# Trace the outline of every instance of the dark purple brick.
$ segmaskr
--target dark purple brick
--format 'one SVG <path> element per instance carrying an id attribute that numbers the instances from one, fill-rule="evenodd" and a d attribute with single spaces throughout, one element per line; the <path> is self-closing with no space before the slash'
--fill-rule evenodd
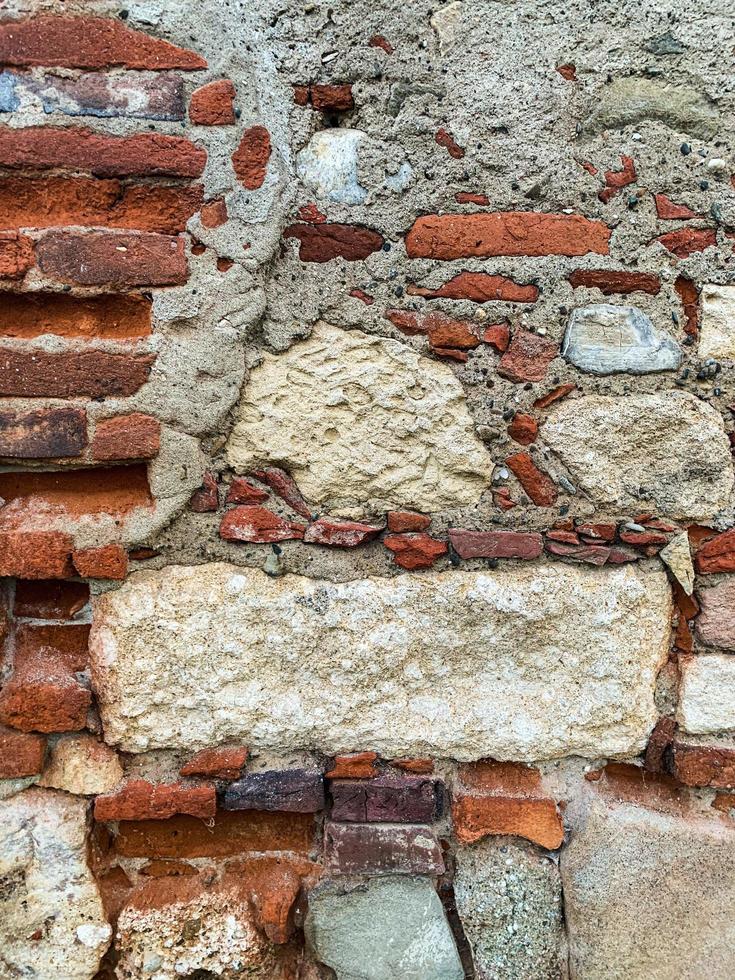
<path id="1" fill-rule="evenodd" d="M 324 808 L 325 804 L 324 782 L 321 773 L 309 770 L 293 770 L 252 773 L 229 785 L 222 794 L 221 803 L 222 808 L 228 810 L 254 810 L 285 811 L 307 813 L 316 812 Z"/>
<path id="2" fill-rule="evenodd" d="M 445 867 L 439 842 L 430 827 L 416 824 L 373 824 L 339 823 L 329 821 L 325 826 L 324 843 L 324 857 L 326 870 L 333 873 L 346 874 L 389 874 L 393 873 L 439 875 L 444 873 Z"/>
<path id="3" fill-rule="evenodd" d="M 333 780 L 330 785 L 333 802 L 331 816 L 334 821 L 362 822 L 430 823 L 441 815 L 441 785 L 434 779 L 422 776 L 400 776 L 388 774 L 369 781 L 341 779 Z"/>

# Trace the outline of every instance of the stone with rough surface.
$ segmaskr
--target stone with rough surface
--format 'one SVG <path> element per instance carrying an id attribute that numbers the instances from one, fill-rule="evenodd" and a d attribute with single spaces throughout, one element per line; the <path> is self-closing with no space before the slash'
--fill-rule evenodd
<path id="1" fill-rule="evenodd" d="M 612 980 L 677 980 L 701 978 L 728 980 L 735 974 L 735 849 L 732 829 L 719 820 L 696 816 L 683 817 L 605 798 L 595 800 L 578 816 L 573 816 L 571 842 L 560 857 L 565 911 L 569 937 L 571 976 Z"/>
<path id="2" fill-rule="evenodd" d="M 691 595 L 694 588 L 694 580 L 695 576 L 688 533 L 682 532 L 671 539 L 668 545 L 659 552 L 659 556 L 668 567 L 687 595 Z"/>
<path id="3" fill-rule="evenodd" d="M 240 402 L 239 416 L 227 447 L 228 460 L 237 470 L 251 471 L 269 463 L 287 466 L 306 498 L 331 509 L 367 505 L 378 511 L 406 506 L 428 511 L 475 502 L 490 484 L 492 461 L 474 434 L 461 386 L 449 368 L 423 357 L 400 342 L 367 335 L 358 330 L 346 331 L 321 323 L 309 338 L 276 357 L 265 353 L 263 363 L 253 370 Z"/>
<path id="4" fill-rule="evenodd" d="M 676 86 L 655 78 L 636 77 L 632 76 L 618 78 L 601 88 L 595 100 L 593 111 L 583 123 L 583 129 L 594 134 L 606 129 L 622 129 L 628 126 L 636 126 L 650 120 L 659 122 L 678 132 L 705 139 L 713 136 L 719 129 L 719 115 L 715 104 L 697 88 L 688 85 Z"/>
<path id="5" fill-rule="evenodd" d="M 48 980 L 53 977 L 69 980 L 93 980 L 111 938 L 111 929 L 105 918 L 99 891 L 86 861 L 86 802 L 49 790 L 29 789 L 0 804 L 0 959 L 0 977 L 30 980 Z"/>
<path id="6" fill-rule="evenodd" d="M 464 973 L 441 902 L 431 882 L 426 879 L 387 877 L 352 883 L 325 882 L 311 892 L 305 930 L 308 943 L 317 959 L 335 971 L 336 980 L 445 980 L 462 980 Z"/>
<path id="7" fill-rule="evenodd" d="M 362 204 L 367 196 L 367 190 L 358 183 L 358 153 L 361 142 L 365 139 L 365 133 L 359 130 L 344 128 L 330 128 L 315 133 L 308 145 L 297 155 L 297 173 L 301 182 L 318 197 L 342 204 L 351 205 Z"/>
<path id="8" fill-rule="evenodd" d="M 706 644 L 721 647 L 727 650 L 735 650 L 735 617 L 733 613 L 735 606 L 735 576 L 730 576 L 716 585 L 702 589 L 697 593 L 702 610 L 696 621 L 696 631 L 700 640 Z"/>
<path id="9" fill-rule="evenodd" d="M 472 948 L 476 979 L 481 980 L 552 980 L 563 975 L 565 948 L 562 920 L 562 900 L 559 873 L 554 862 L 529 845 L 504 840 L 482 842 L 470 847 L 459 847 L 456 856 L 457 868 L 454 881 L 455 898 L 465 934 Z"/>
<path id="10" fill-rule="evenodd" d="M 683 665 L 678 715 L 679 722 L 684 731 L 694 734 L 707 734 L 723 731 L 735 730 L 735 657 L 728 655 L 712 655 L 703 654 L 689 658 Z"/>
<path id="11" fill-rule="evenodd" d="M 607 304 L 599 304 L 574 310 L 567 328 L 561 350 L 562 356 L 581 370 L 594 374 L 605 375 L 620 372 L 639 374 L 676 369 L 681 361 L 681 351 L 673 338 L 663 331 L 656 329 L 648 316 L 636 307 L 624 307 Z"/>
<path id="12" fill-rule="evenodd" d="M 529 565 L 478 572 L 455 571 L 334 583 L 289 574 L 273 580 L 260 571 L 221 563 L 134 573 L 119 589 L 96 598 L 89 654 L 107 741 L 135 752 L 161 747 L 198 748 L 246 736 L 252 746 L 285 750 L 314 748 L 333 755 L 359 747 L 387 756 L 446 756 L 467 760 L 485 757 L 530 760 L 574 754 L 596 756 L 636 754 L 643 746 L 656 718 L 653 702 L 654 677 L 667 655 L 671 598 L 664 571 Z"/>
<path id="13" fill-rule="evenodd" d="M 735 360 L 735 286 L 705 285 L 702 290 L 702 303 L 701 328 L 698 351 L 700 358 L 709 358 Z"/>
<path id="14" fill-rule="evenodd" d="M 729 504 L 733 483 L 733 463 L 721 416 L 714 408 L 684 391 L 670 391 L 665 393 L 629 394 L 624 397 L 590 395 L 561 404 L 541 428 L 542 439 L 569 469 L 573 482 L 587 492 L 596 504 L 640 511 L 646 501 L 651 501 L 662 516 L 698 520 L 710 519 Z"/>
<path id="15" fill-rule="evenodd" d="M 87 733 L 74 734 L 61 736 L 51 749 L 49 762 L 40 781 L 40 785 L 82 795 L 93 795 L 109 792 L 114 789 L 123 777 L 123 770 L 116 753 L 106 745 Z"/>

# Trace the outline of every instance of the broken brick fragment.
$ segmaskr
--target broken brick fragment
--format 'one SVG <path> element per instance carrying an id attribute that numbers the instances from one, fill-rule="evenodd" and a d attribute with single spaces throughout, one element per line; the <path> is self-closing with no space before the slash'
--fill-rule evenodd
<path id="1" fill-rule="evenodd" d="M 234 542 L 269 543 L 303 538 L 306 527 L 300 523 L 288 521 L 264 507 L 255 505 L 241 505 L 233 508 L 223 515 L 220 525 L 220 535 L 224 540 Z"/>
<path id="2" fill-rule="evenodd" d="M 207 820 L 214 817 L 216 809 L 215 787 L 211 784 L 193 785 L 181 782 L 172 784 L 155 784 L 143 779 L 130 779 L 111 793 L 97 796 L 94 808 L 95 819 L 101 821 L 142 820 L 165 820 L 179 813 Z"/>
<path id="3" fill-rule="evenodd" d="M 243 477 L 234 477 L 228 488 L 225 502 L 228 504 L 262 504 L 270 498 L 268 492 L 250 482 L 250 481 Z"/>
<path id="4" fill-rule="evenodd" d="M 688 219 L 699 217 L 698 215 L 687 206 L 675 203 L 666 195 L 662 193 L 654 194 L 655 206 L 658 217 L 665 220 Z"/>
<path id="5" fill-rule="evenodd" d="M 558 347 L 554 342 L 543 337 L 525 330 L 516 330 L 507 351 L 503 354 L 498 365 L 498 375 L 514 382 L 537 382 L 544 379 L 551 361 L 558 355 Z"/>
<path id="6" fill-rule="evenodd" d="M 243 746 L 221 746 L 202 750 L 194 755 L 180 770 L 180 776 L 206 777 L 213 779 L 234 780 L 239 778 L 247 761 L 249 749 Z"/>
<path id="7" fill-rule="evenodd" d="M 407 511 L 390 511 L 387 515 L 387 524 L 388 530 L 394 533 L 419 532 L 427 530 L 431 522 L 430 516 Z"/>
<path id="8" fill-rule="evenodd" d="M 532 443 L 536 440 L 538 433 L 538 422 L 534 416 L 522 413 L 517 413 L 511 422 L 508 427 L 508 435 L 515 441 L 523 445 L 528 445 Z"/>
<path id="9" fill-rule="evenodd" d="M 189 118 L 191 123 L 195 125 L 209 126 L 232 125 L 236 120 L 233 104 L 236 92 L 234 84 L 229 80 L 224 79 L 211 82 L 195 90 L 192 94 L 189 107 Z"/>
<path id="10" fill-rule="evenodd" d="M 543 550 L 543 537 L 535 532 L 497 531 L 474 531 L 459 529 L 450 529 L 448 533 L 453 548 L 461 558 L 517 558 L 531 560 L 540 556 Z"/>
<path id="11" fill-rule="evenodd" d="M 332 769 L 325 774 L 327 779 L 371 779 L 377 776 L 379 772 L 375 765 L 377 758 L 377 752 L 362 752 L 348 755 L 336 756 Z"/>
<path id="12" fill-rule="evenodd" d="M 557 490 L 555 485 L 548 475 L 540 471 L 529 454 L 520 452 L 506 458 L 505 463 L 514 474 L 529 497 L 538 506 L 552 506 L 557 498 Z"/>
<path id="13" fill-rule="evenodd" d="M 232 155 L 232 164 L 238 181 L 248 190 L 257 190 L 262 186 L 265 180 L 267 169 L 271 154 L 271 146 L 270 135 L 267 129 L 259 124 L 244 130 L 239 145 Z"/>
<path id="14" fill-rule="evenodd" d="M 127 553 L 121 545 L 112 543 L 104 546 L 94 547 L 74 551 L 72 555 L 73 564 L 81 577 L 88 578 L 119 580 L 123 580 L 127 574 L 128 564 L 128 558 Z"/>
<path id="15" fill-rule="evenodd" d="M 339 257 L 348 261 L 360 261 L 382 248 L 385 239 L 377 232 L 362 226 L 349 224 L 324 222 L 319 224 L 292 224 L 283 231 L 283 238 L 296 238 L 300 241 L 299 255 L 300 261 L 323 263 Z"/>
<path id="16" fill-rule="evenodd" d="M 189 506 L 191 510 L 197 513 L 215 512 L 219 507 L 218 488 L 216 478 L 212 472 L 208 471 L 204 475 L 204 481 L 202 487 L 195 491 L 190 499 Z"/>
<path id="17" fill-rule="evenodd" d="M 407 570 L 414 570 L 432 567 L 438 558 L 447 553 L 448 547 L 445 542 L 439 541 L 427 534 L 419 532 L 387 535 L 383 540 L 384 545 L 393 553 L 396 564 Z"/>
<path id="18" fill-rule="evenodd" d="M 440 127 L 435 136 L 435 142 L 447 150 L 450 156 L 456 159 L 462 159 L 465 155 L 465 149 L 455 142 L 453 137 L 444 127 Z"/>
<path id="19" fill-rule="evenodd" d="M 326 517 L 321 517 L 307 527 L 303 537 L 304 542 L 308 543 L 342 547 L 355 547 L 373 539 L 381 532 L 382 528 L 377 526 L 341 519 Z"/>

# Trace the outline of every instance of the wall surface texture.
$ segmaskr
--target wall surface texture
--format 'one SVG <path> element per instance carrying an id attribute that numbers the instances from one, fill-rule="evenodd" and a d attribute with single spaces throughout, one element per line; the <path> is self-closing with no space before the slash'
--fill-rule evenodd
<path id="1" fill-rule="evenodd" d="M 5 0 L 0 3 L 0 980 L 733 980 L 735 965 L 735 24 L 730 0 L 314 0 Z"/>

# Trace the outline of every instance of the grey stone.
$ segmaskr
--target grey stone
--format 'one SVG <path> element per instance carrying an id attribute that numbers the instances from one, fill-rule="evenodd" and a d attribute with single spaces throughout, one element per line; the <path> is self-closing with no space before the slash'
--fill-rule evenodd
<path id="1" fill-rule="evenodd" d="M 673 85 L 658 79 L 631 76 L 617 79 L 596 92 L 595 108 L 583 124 L 583 129 L 592 134 L 607 129 L 619 129 L 640 124 L 643 120 L 654 120 L 660 122 L 674 130 L 705 139 L 712 137 L 719 129 L 719 115 L 715 106 L 699 91 L 692 86 L 682 85 Z"/>
<path id="2" fill-rule="evenodd" d="M 451 931 L 445 917 L 441 902 L 431 882 L 426 879 L 387 877 L 353 884 L 325 882 L 311 892 L 305 930 L 308 942 L 318 960 L 334 970 L 338 980 L 463 980 L 464 974 Z"/>
<path id="3" fill-rule="evenodd" d="M 638 374 L 677 369 L 681 360 L 681 351 L 675 340 L 664 332 L 657 329 L 646 314 L 636 307 L 597 304 L 574 310 L 566 330 L 561 352 L 565 359 L 583 371 L 600 375 L 622 372 Z"/>
<path id="4" fill-rule="evenodd" d="M 472 948 L 476 980 L 556 980 L 563 975 L 563 965 L 566 953 L 562 921 L 562 898 L 559 872 L 555 863 L 530 845 L 503 840 L 486 840 L 472 846 L 459 848 L 456 855 L 457 867 L 454 882 L 456 904 L 466 936 Z"/>

